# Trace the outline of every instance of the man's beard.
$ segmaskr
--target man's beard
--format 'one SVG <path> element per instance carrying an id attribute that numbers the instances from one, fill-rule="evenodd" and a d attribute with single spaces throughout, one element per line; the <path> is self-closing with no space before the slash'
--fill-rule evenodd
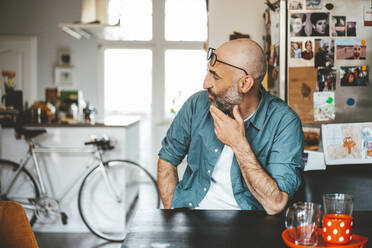
<path id="1" fill-rule="evenodd" d="M 224 92 L 220 94 L 215 94 L 210 90 L 208 90 L 211 95 L 213 96 L 213 100 L 210 100 L 210 104 L 217 107 L 219 109 L 224 113 L 230 117 L 233 118 L 233 109 L 234 105 L 236 105 L 240 104 L 243 98 L 242 94 L 240 93 L 239 92 L 238 87 L 238 83 L 234 83 L 233 85 Z"/>

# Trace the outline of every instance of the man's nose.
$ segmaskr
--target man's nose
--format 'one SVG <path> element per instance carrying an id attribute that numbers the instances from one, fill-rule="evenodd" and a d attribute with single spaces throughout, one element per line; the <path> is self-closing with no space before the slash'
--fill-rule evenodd
<path id="1" fill-rule="evenodd" d="M 212 88 L 212 85 L 208 75 L 208 73 L 205 77 L 203 85 L 203 88 L 206 89 Z"/>

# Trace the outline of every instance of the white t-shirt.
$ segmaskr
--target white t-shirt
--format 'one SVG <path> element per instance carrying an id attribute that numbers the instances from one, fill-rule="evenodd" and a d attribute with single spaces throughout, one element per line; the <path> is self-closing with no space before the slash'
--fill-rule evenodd
<path id="1" fill-rule="evenodd" d="M 233 160 L 234 154 L 230 146 L 225 145 L 215 166 L 212 176 L 211 184 L 209 189 L 206 195 L 203 199 L 195 209 L 224 209 L 239 210 L 240 208 L 235 199 L 232 188 L 231 177 L 231 173 L 230 173 Z M 247 121 L 254 113 L 244 120 Z"/>

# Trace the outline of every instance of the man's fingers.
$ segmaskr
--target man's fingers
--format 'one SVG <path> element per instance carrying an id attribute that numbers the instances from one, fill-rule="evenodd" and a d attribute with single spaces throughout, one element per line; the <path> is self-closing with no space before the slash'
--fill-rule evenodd
<path id="1" fill-rule="evenodd" d="M 215 116 L 222 120 L 226 120 L 225 119 L 230 117 L 227 116 L 220 110 L 216 107 L 212 105 L 210 108 L 210 112 L 215 114 Z"/>

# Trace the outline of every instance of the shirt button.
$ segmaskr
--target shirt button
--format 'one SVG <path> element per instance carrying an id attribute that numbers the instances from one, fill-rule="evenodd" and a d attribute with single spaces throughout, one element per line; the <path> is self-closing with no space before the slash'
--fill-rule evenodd
<path id="1" fill-rule="evenodd" d="M 218 149 L 213 150 L 217 153 L 218 151 Z"/>
<path id="2" fill-rule="evenodd" d="M 207 188 L 202 189 L 206 192 L 207 190 Z"/>
<path id="3" fill-rule="evenodd" d="M 189 206 L 192 206 L 192 203 L 190 201 Z"/>
<path id="4" fill-rule="evenodd" d="M 208 174 L 212 173 L 211 172 L 211 170 L 208 170 Z"/>

